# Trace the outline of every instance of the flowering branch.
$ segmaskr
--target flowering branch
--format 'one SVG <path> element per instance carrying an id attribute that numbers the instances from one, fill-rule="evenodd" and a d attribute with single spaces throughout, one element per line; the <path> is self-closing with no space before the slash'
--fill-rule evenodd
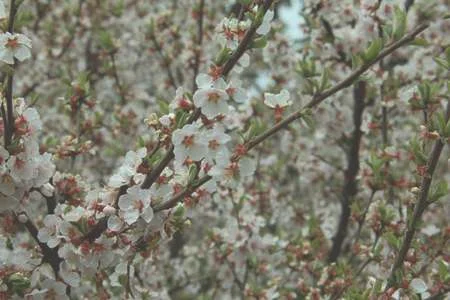
<path id="1" fill-rule="evenodd" d="M 306 109 L 307 110 L 316 107 L 326 99 L 343 89 L 351 85 L 365 72 L 373 65 L 403 46 L 413 41 L 415 37 L 428 28 L 429 24 L 423 24 L 418 26 L 412 31 L 399 40 L 393 43 L 380 52 L 376 58 L 372 61 L 364 64 L 357 69 L 341 82 L 319 94 L 318 94 L 308 103 L 301 109 L 293 113 L 257 137 L 251 140 L 247 145 L 248 150 L 253 148 L 294 121 L 302 117 Z"/>
<path id="2" fill-rule="evenodd" d="M 24 224 L 24 225 L 30 234 L 37 243 L 42 251 L 43 259 L 43 261 L 49 263 L 56 275 L 58 273 L 60 263 L 62 260 L 58 255 L 58 248 L 50 248 L 46 243 L 42 243 L 38 238 L 38 231 L 36 227 L 30 219 L 25 215 L 27 219 L 27 220 Z"/>
<path id="3" fill-rule="evenodd" d="M 260 24 L 254 22 L 247 32 L 244 37 L 235 51 L 224 65 L 221 72 L 222 76 L 226 77 L 236 64 L 247 49 L 253 38 Z M 151 187 L 151 186 L 159 176 L 166 166 L 171 162 L 174 157 L 174 147 L 172 144 L 164 157 L 161 161 L 146 177 L 141 187 L 145 189 Z M 188 120 L 188 124 L 195 122 L 200 116 L 201 112 L 200 108 L 196 108 Z M 263 13 L 265 14 L 275 0 L 266 0 L 263 5 Z"/>
<path id="4" fill-rule="evenodd" d="M 428 28 L 428 24 L 422 24 L 399 40 L 386 47 L 385 49 L 381 51 L 375 59 L 362 65 L 345 79 L 334 86 L 317 95 L 307 104 L 303 108 L 298 110 L 279 122 L 275 125 L 258 136 L 249 141 L 244 145 L 247 150 L 250 150 L 258 145 L 282 129 L 287 127 L 292 122 L 302 117 L 305 111 L 306 110 L 311 109 L 317 106 L 329 97 L 352 84 L 367 70 L 382 59 L 401 47 L 408 44 L 415 39 L 415 37 Z M 154 208 L 155 211 L 167 209 L 175 207 L 177 203 L 185 197 L 189 195 L 199 187 L 213 178 L 207 175 L 198 180 L 194 185 L 189 186 L 179 193 L 163 204 Z M 237 160 L 238 156 L 232 159 Z"/>
<path id="5" fill-rule="evenodd" d="M 415 234 L 422 216 L 429 204 L 428 197 L 434 172 L 435 170 L 444 146 L 444 144 L 441 139 L 437 139 L 430 154 L 426 167 L 427 172 L 422 179 L 419 195 L 418 195 L 413 214 L 408 222 L 408 226 L 401 245 L 400 250 L 397 255 L 389 277 L 386 289 L 387 290 L 393 286 L 395 282 L 395 278 L 397 274 L 402 268 L 408 252 L 411 246 Z M 448 122 L 450 118 L 450 100 L 447 103 L 447 108 L 445 120 Z"/>

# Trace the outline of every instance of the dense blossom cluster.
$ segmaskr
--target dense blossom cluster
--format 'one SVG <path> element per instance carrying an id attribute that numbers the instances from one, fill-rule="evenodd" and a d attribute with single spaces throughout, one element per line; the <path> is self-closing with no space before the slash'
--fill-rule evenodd
<path id="1" fill-rule="evenodd" d="M 449 73 L 450 69 L 450 26 L 448 1 L 350 0 L 338 1 L 304 0 L 302 38 L 296 41 L 285 38 L 284 23 L 276 13 L 283 4 L 273 0 L 201 1 L 36 1 L 35 6 L 25 2 L 0 0 L 0 60 L 2 73 L 0 169 L 0 297 L 15 299 L 120 299 L 125 298 L 148 299 L 395 299 L 442 296 L 450 290 L 448 176 L 447 160 L 450 137 Z"/>

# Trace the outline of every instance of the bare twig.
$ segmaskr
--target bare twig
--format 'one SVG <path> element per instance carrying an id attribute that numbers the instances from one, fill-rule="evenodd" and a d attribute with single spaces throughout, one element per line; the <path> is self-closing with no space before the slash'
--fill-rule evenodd
<path id="1" fill-rule="evenodd" d="M 197 31 L 197 39 L 195 47 L 195 60 L 194 65 L 193 84 L 193 90 L 197 90 L 196 78 L 199 72 L 200 64 L 201 60 L 201 56 L 203 40 L 203 35 L 204 35 L 203 31 L 204 9 L 205 0 L 200 0 L 200 4 L 198 10 Z"/>
<path id="2" fill-rule="evenodd" d="M 166 70 L 170 83 L 171 86 L 176 90 L 178 86 L 174 76 L 171 70 L 171 62 L 169 58 L 164 52 L 161 46 L 157 40 L 155 35 L 152 31 L 150 38 L 152 42 L 154 47 L 162 60 L 164 67 Z"/>

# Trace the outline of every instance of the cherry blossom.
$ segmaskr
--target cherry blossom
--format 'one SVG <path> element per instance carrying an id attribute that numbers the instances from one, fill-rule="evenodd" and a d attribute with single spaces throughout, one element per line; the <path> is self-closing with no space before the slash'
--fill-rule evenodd
<path id="1" fill-rule="evenodd" d="M 47 215 L 44 219 L 43 221 L 44 225 L 39 231 L 37 236 L 40 242 L 46 243 L 50 248 L 53 248 L 57 246 L 60 242 L 61 238 L 59 233 L 60 227 L 62 223 L 62 219 L 59 217 L 55 215 Z"/>
<path id="2" fill-rule="evenodd" d="M 182 162 L 188 158 L 197 161 L 202 159 L 207 153 L 207 139 L 206 141 L 205 136 L 199 133 L 199 127 L 196 125 L 185 125 L 182 129 L 178 129 L 173 132 L 172 137 L 172 141 L 174 145 L 175 149 L 174 151 L 176 160 Z"/>
<path id="3" fill-rule="evenodd" d="M 264 104 L 265 104 L 271 108 L 282 108 L 287 106 L 292 105 L 292 101 L 290 99 L 290 95 L 289 91 L 285 90 L 282 90 L 279 94 L 275 94 L 267 93 L 264 94 Z"/>
<path id="4" fill-rule="evenodd" d="M 131 151 L 127 152 L 123 163 L 121 167 L 119 168 L 118 173 L 113 175 L 109 180 L 108 185 L 112 187 L 119 187 L 130 182 L 131 178 L 132 179 L 138 180 L 138 176 L 137 170 L 138 166 L 142 163 L 142 159 L 146 156 L 147 153 L 145 148 L 140 148 L 137 152 Z"/>
<path id="5" fill-rule="evenodd" d="M 18 34 L 16 33 L 12 34 L 8 32 L 0 34 L 0 60 L 8 64 L 14 64 L 14 58 L 18 59 L 21 62 L 31 57 L 31 40 L 23 34 Z"/>
<path id="6" fill-rule="evenodd" d="M 129 187 L 125 195 L 120 196 L 118 204 L 120 209 L 120 213 L 122 214 L 125 221 L 128 225 L 135 223 L 139 217 L 143 218 L 147 223 L 150 222 L 153 217 L 153 211 L 150 205 L 151 201 L 151 194 L 150 190 L 144 190 L 137 186 Z"/>

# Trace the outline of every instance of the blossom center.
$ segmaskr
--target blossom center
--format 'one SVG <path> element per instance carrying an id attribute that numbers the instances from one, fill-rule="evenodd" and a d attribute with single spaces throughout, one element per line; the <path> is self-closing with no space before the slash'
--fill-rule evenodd
<path id="1" fill-rule="evenodd" d="M 219 147 L 220 144 L 216 141 L 218 140 L 211 140 L 210 142 L 209 140 L 208 146 L 210 149 L 215 150 Z"/>
<path id="2" fill-rule="evenodd" d="M 22 169 L 25 165 L 25 161 L 18 158 L 17 157 L 14 164 L 17 169 Z"/>
<path id="3" fill-rule="evenodd" d="M 220 99 L 220 95 L 216 92 L 210 92 L 212 93 L 208 93 L 208 101 L 211 102 L 217 103 Z"/>
<path id="4" fill-rule="evenodd" d="M 190 136 L 185 136 L 182 143 L 186 146 L 184 147 L 191 147 L 194 143 L 194 135 L 188 135 Z"/>
<path id="5" fill-rule="evenodd" d="M 135 200 L 134 203 L 134 207 L 138 210 L 140 211 L 138 212 L 142 212 L 142 211 L 144 207 L 144 205 L 142 201 L 140 200 Z"/>
<path id="6" fill-rule="evenodd" d="M 9 38 L 6 44 L 6 47 L 13 49 L 17 48 L 19 44 L 18 39 L 16 38 L 11 38 L 10 40 Z"/>

